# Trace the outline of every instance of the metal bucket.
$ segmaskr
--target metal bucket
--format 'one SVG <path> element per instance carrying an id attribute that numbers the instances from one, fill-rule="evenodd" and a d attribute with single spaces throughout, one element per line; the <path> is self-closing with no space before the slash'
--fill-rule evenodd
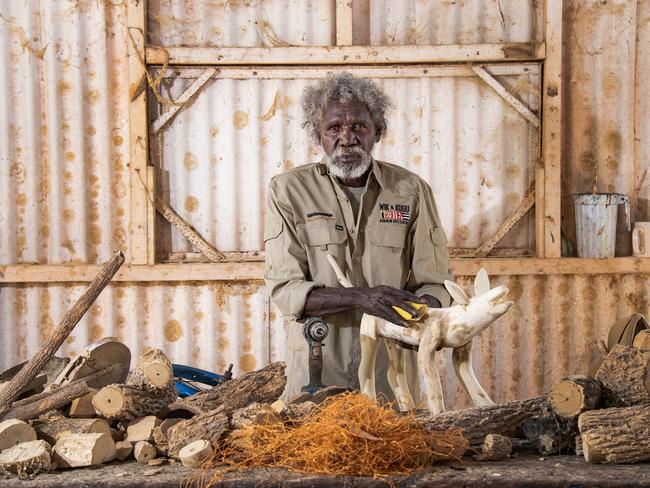
<path id="1" fill-rule="evenodd" d="M 575 209 L 577 248 L 578 256 L 585 258 L 610 258 L 615 256 L 617 209 L 619 204 L 625 204 L 626 227 L 630 230 L 630 205 L 628 196 L 621 194 L 597 193 L 573 194 Z"/>

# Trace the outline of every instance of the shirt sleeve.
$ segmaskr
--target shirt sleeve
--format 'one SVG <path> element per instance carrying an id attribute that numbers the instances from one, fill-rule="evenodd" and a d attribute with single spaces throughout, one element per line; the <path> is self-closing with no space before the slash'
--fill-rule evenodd
<path id="1" fill-rule="evenodd" d="M 420 186 L 418 212 L 411 231 L 411 271 L 407 285 L 408 290 L 413 290 L 416 295 L 428 294 L 438 299 L 443 308 L 451 305 L 451 298 L 444 285 L 444 280 L 454 280 L 451 270 L 446 236 L 441 224 L 434 198 L 431 189 L 427 183 L 422 181 Z"/>
<path id="2" fill-rule="evenodd" d="M 277 180 L 274 177 L 269 186 L 265 219 L 265 229 L 264 233 L 266 264 L 265 281 L 271 299 L 284 316 L 292 318 L 296 320 L 302 317 L 307 297 L 313 288 L 323 286 L 307 279 L 309 273 L 307 255 L 304 248 L 298 239 L 294 223 L 293 210 L 287 199 L 282 197 Z"/>

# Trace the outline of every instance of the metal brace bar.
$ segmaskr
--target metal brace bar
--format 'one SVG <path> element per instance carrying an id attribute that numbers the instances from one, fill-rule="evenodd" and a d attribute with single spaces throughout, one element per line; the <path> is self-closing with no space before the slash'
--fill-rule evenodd
<path id="1" fill-rule="evenodd" d="M 540 128 L 540 118 L 536 115 L 517 98 L 506 90 L 504 86 L 502 85 L 490 74 L 481 66 L 476 65 L 472 67 L 472 71 L 480 78 L 491 87 L 506 101 L 514 108 L 536 128 Z"/>
<path id="2" fill-rule="evenodd" d="M 190 85 L 176 101 L 176 104 L 173 105 L 155 120 L 152 125 L 152 134 L 154 135 L 158 133 L 162 128 L 197 92 L 217 71 L 217 68 L 209 67 L 202 71 L 201 75 Z"/>

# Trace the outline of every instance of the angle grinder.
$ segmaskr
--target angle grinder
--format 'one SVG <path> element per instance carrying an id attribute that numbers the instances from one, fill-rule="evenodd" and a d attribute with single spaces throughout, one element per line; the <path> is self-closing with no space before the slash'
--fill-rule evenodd
<path id="1" fill-rule="evenodd" d="M 317 317 L 312 317 L 305 321 L 303 327 L 303 333 L 308 344 L 309 383 L 309 384 L 303 387 L 301 391 L 313 394 L 324 387 L 322 380 L 322 371 L 323 367 L 322 348 L 324 345 L 322 342 L 327 336 L 329 332 L 329 327 L 323 320 Z"/>

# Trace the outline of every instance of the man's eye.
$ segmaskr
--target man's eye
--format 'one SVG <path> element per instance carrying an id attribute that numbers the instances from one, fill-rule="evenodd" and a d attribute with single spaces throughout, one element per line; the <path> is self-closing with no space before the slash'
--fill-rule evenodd
<path id="1" fill-rule="evenodd" d="M 339 126 L 332 126 L 328 128 L 328 131 L 333 132 L 338 132 L 339 128 Z"/>
<path id="2" fill-rule="evenodd" d="M 366 127 L 362 124 L 358 124 L 358 123 L 353 125 L 353 130 L 359 130 L 363 128 L 365 128 Z"/>

